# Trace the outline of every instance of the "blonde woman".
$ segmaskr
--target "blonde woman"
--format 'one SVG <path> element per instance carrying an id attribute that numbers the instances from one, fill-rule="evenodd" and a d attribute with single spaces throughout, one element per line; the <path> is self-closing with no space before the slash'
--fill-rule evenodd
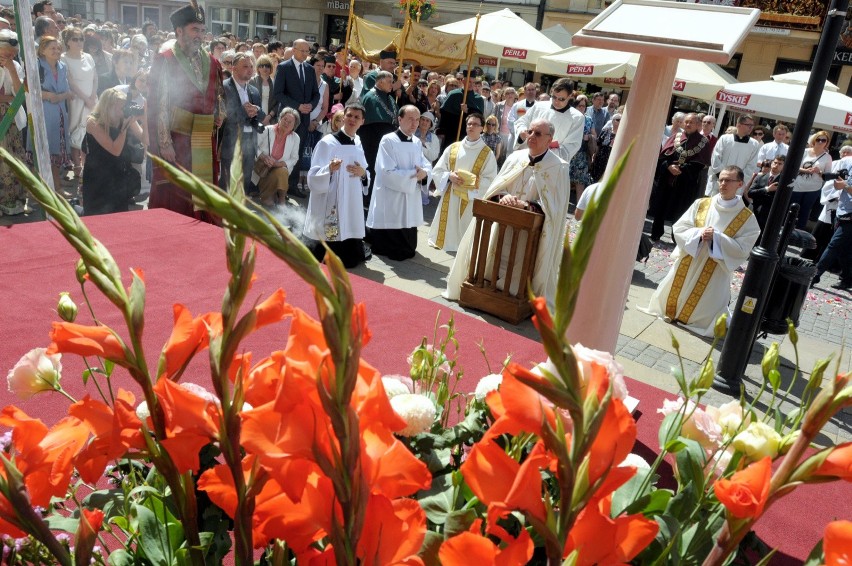
<path id="1" fill-rule="evenodd" d="M 831 135 L 825 131 L 819 131 L 810 137 L 802 159 L 798 174 L 793 183 L 793 191 L 790 202 L 801 204 L 796 226 L 799 230 L 805 228 L 812 208 L 819 201 L 823 184 L 823 174 L 831 170 L 832 159 L 828 152 Z"/>
<path id="2" fill-rule="evenodd" d="M 86 131 L 83 147 L 87 155 L 87 168 L 82 185 L 83 205 L 85 214 L 90 215 L 126 211 L 131 197 L 139 192 L 141 181 L 140 173 L 132 167 L 130 155 L 128 151 L 128 142 L 138 143 L 144 140 L 144 133 L 135 116 L 125 117 L 124 109 L 127 101 L 126 95 L 115 88 L 105 90 L 87 120 Z"/>
<path id="3" fill-rule="evenodd" d="M 271 124 L 275 117 L 275 109 L 270 106 L 272 95 L 273 83 L 272 76 L 274 67 L 273 62 L 269 55 L 265 54 L 261 54 L 257 59 L 255 66 L 256 75 L 249 80 L 249 84 L 255 86 L 261 94 L 261 108 L 262 112 L 259 116 L 265 126 Z"/>

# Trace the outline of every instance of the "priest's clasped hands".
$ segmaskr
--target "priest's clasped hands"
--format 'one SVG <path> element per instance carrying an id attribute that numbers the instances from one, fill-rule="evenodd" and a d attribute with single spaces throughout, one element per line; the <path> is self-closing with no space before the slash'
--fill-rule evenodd
<path id="1" fill-rule="evenodd" d="M 346 170 L 350 175 L 352 177 L 363 177 L 367 174 L 365 168 L 356 161 L 352 164 L 346 166 Z M 342 160 L 339 158 L 332 158 L 329 164 L 329 168 L 332 173 L 338 171 L 342 164 Z"/>
<path id="2" fill-rule="evenodd" d="M 528 203 L 512 195 L 507 194 L 500 198 L 499 203 L 500 204 L 517 208 L 524 209 L 528 208 Z"/>
<path id="3" fill-rule="evenodd" d="M 707 242 L 712 242 L 714 234 L 714 229 L 711 225 L 711 227 L 707 227 L 702 231 L 701 240 Z"/>
<path id="4" fill-rule="evenodd" d="M 426 170 L 423 169 L 418 166 L 414 166 L 416 171 L 414 175 L 412 175 L 412 178 L 414 178 L 418 180 L 418 181 L 422 180 L 427 177 L 428 174 Z"/>

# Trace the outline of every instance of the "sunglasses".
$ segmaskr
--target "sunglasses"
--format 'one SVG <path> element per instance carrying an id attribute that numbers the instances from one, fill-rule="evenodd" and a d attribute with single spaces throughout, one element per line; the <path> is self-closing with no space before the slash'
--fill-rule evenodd
<path id="1" fill-rule="evenodd" d="M 69 39 L 69 41 L 74 42 L 82 42 L 84 38 L 80 37 L 73 37 Z"/>
<path id="2" fill-rule="evenodd" d="M 825 138 L 818 138 L 814 141 L 821 143 L 826 143 L 829 141 Z"/>
<path id="3" fill-rule="evenodd" d="M 568 97 L 564 97 L 552 96 L 552 99 L 561 102 L 565 102 L 569 100 L 569 98 Z"/>
<path id="4" fill-rule="evenodd" d="M 273 65 L 264 63 L 258 65 L 258 68 L 266 68 L 271 69 Z"/>
<path id="5" fill-rule="evenodd" d="M 756 132 L 755 131 L 753 135 L 756 137 L 762 137 L 764 136 L 764 132 L 760 131 Z"/>

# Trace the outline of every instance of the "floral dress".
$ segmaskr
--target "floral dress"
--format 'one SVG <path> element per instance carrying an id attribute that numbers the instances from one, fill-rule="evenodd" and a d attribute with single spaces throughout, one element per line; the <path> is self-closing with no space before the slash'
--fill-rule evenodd
<path id="1" fill-rule="evenodd" d="M 572 183 L 580 184 L 584 187 L 588 186 L 592 182 L 589 170 L 589 158 L 587 148 L 588 142 L 584 139 L 581 146 L 570 162 L 570 179 Z M 584 138 L 592 131 L 592 120 L 590 116 L 585 116 L 584 133 Z"/>
<path id="2" fill-rule="evenodd" d="M 2 161 L 0 165 L 0 212 L 9 215 L 19 214 L 23 212 L 26 199 L 26 190 L 14 174 L 6 162 Z M 26 161 L 26 154 L 21 133 L 17 126 L 15 121 L 11 122 L 4 138 L 0 142 L 0 146 L 17 158 L 22 161 Z M 15 95 L 11 77 L 6 69 L 0 67 L 0 95 Z M 4 116 L 10 107 L 11 103 L 0 103 L 0 116 Z"/>

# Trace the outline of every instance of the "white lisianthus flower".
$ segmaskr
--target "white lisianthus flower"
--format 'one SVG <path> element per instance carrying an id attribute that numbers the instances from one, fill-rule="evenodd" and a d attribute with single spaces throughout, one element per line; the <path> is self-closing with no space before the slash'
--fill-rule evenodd
<path id="1" fill-rule="evenodd" d="M 584 385 L 588 383 L 593 371 L 592 364 L 596 364 L 604 367 L 609 375 L 612 385 L 612 397 L 623 401 L 627 397 L 628 393 L 624 377 L 624 369 L 615 359 L 611 353 L 585 347 L 578 343 L 572 348 L 577 359 L 580 372 L 582 376 L 582 381 Z"/>
<path id="2" fill-rule="evenodd" d="M 721 429 L 724 437 L 729 438 L 737 432 L 743 424 L 747 424 L 749 420 L 748 414 L 744 416 L 743 408 L 738 400 L 733 400 L 718 407 L 708 406 L 706 410 L 716 421 Z"/>
<path id="3" fill-rule="evenodd" d="M 773 428 L 766 424 L 761 422 L 751 422 L 748 427 L 737 435 L 732 441 L 731 446 L 735 449 L 744 453 L 750 460 L 755 461 L 759 460 L 767 456 L 774 459 L 778 454 L 779 447 L 781 443 L 781 437 Z"/>
<path id="4" fill-rule="evenodd" d="M 147 401 L 142 401 L 136 408 L 135 412 L 138 418 L 144 423 L 151 417 L 151 414 L 148 405 Z"/>
<path id="5" fill-rule="evenodd" d="M 732 450 L 726 450 L 722 451 L 718 451 L 710 457 L 705 466 L 705 471 L 710 472 L 717 477 L 722 475 L 727 468 L 732 458 L 733 454 Z"/>
<path id="6" fill-rule="evenodd" d="M 705 450 L 709 454 L 718 448 L 722 439 L 722 429 L 712 415 L 700 408 L 691 400 L 686 400 L 686 410 L 685 414 L 689 416 L 683 423 L 681 429 L 681 435 L 686 438 L 694 440 L 700 444 Z M 684 405 L 684 398 L 679 398 L 675 400 L 664 400 L 663 407 L 657 410 L 658 413 L 665 415 L 680 411 Z"/>
<path id="7" fill-rule="evenodd" d="M 7 380 L 9 391 L 22 399 L 28 399 L 39 392 L 58 390 L 62 370 L 61 359 L 61 354 L 46 355 L 46 348 L 35 348 L 24 355 L 8 373 Z"/>
<path id="8" fill-rule="evenodd" d="M 489 374 L 482 378 L 476 386 L 474 394 L 476 399 L 481 401 L 485 399 L 489 393 L 498 389 L 502 382 L 502 374 Z"/>
<path id="9" fill-rule="evenodd" d="M 398 435 L 407 437 L 416 435 L 428 431 L 431 427 L 437 415 L 436 409 L 432 401 L 428 398 L 422 395 L 407 393 L 397 395 L 389 400 L 394 411 L 404 419 L 407 425 L 403 430 L 397 432 Z"/>
<path id="10" fill-rule="evenodd" d="M 398 395 L 407 394 L 411 393 L 409 386 L 396 376 L 387 376 L 382 378 L 382 383 L 388 398 L 391 399 Z"/>

